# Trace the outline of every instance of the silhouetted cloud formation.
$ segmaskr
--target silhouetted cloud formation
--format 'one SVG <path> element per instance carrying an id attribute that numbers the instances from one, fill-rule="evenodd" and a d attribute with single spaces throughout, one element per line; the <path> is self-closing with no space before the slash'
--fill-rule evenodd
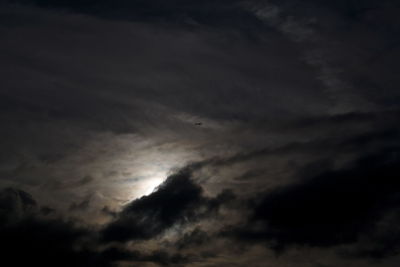
<path id="1" fill-rule="evenodd" d="M 188 261 L 186 257 L 177 253 L 173 254 L 160 249 L 146 254 L 136 250 L 129 250 L 114 246 L 105 249 L 100 246 L 109 245 L 114 241 L 150 240 L 172 226 L 191 222 L 214 215 L 223 203 L 232 199 L 234 195 L 226 190 L 214 198 L 204 197 L 202 188 L 191 180 L 190 166 L 172 175 L 153 193 L 131 202 L 120 212 L 116 214 L 117 218 L 111 222 L 102 230 L 98 231 L 84 227 L 79 227 L 72 222 L 59 218 L 46 216 L 31 195 L 21 190 L 8 188 L 0 192 L 0 213 L 1 223 L 0 227 L 1 243 L 1 250 L 4 255 L 3 260 L 17 266 L 31 265 L 50 266 L 110 266 L 119 261 L 153 262 L 163 265 L 183 264 Z M 186 242 L 190 242 L 186 236 Z"/>
<path id="2" fill-rule="evenodd" d="M 266 242 L 276 250 L 281 251 L 293 245 L 304 245 L 322 247 L 327 247 L 350 243 L 357 243 L 363 235 L 374 235 L 374 231 L 382 231 L 387 233 L 387 237 L 376 242 L 387 242 L 387 246 L 380 244 L 375 255 L 373 249 L 362 256 L 376 257 L 397 252 L 400 244 L 398 232 L 392 232 L 391 226 L 400 223 L 392 221 L 387 226 L 378 224 L 389 214 L 398 211 L 400 207 L 399 197 L 400 185 L 399 179 L 400 169 L 398 149 L 390 149 L 358 160 L 353 164 L 343 169 L 318 171 L 316 175 L 312 175 L 312 169 L 308 168 L 306 177 L 294 184 L 282 187 L 264 194 L 260 201 L 255 199 L 251 208 L 253 212 L 244 228 L 236 230 L 237 237 L 252 242 Z"/>
<path id="3" fill-rule="evenodd" d="M 204 216 L 209 216 L 211 212 L 216 212 L 221 204 L 234 198 L 231 192 L 225 191 L 214 198 L 208 198 L 203 195 L 203 189 L 191 180 L 191 175 L 190 168 L 183 168 L 182 170 L 168 177 L 166 181 L 160 186 L 151 195 L 145 196 L 130 203 L 118 214 L 118 218 L 107 226 L 103 232 L 103 236 L 106 241 L 126 241 L 138 239 L 150 239 L 160 234 L 165 230 L 176 224 L 182 224 L 195 221 Z"/>
<path id="4" fill-rule="evenodd" d="M 34 199 L 27 193 L 21 190 L 10 188 L 0 191 L 0 233 L 1 239 L 0 244 L 0 250 L 2 253 L 2 260 L 3 264 L 11 266 L 78 266 L 114 266 L 115 262 L 126 260 L 140 262 L 154 262 L 162 265 L 179 264 L 183 263 L 187 261 L 184 256 L 177 254 L 171 254 L 162 250 L 157 250 L 151 253 L 145 254 L 143 252 L 132 250 L 128 250 L 118 247 L 101 248 L 97 237 L 98 233 L 86 227 L 79 227 L 72 222 L 59 218 L 48 217 L 42 214 Z"/>
<path id="5" fill-rule="evenodd" d="M 295 184 L 284 186 L 247 200 L 248 204 L 243 206 L 234 206 L 240 213 L 242 208 L 246 208 L 248 214 L 245 225 L 231 225 L 220 230 L 220 234 L 210 235 L 199 227 L 182 235 L 174 245 L 178 251 L 205 245 L 220 237 L 246 244 L 256 243 L 265 244 L 278 252 L 283 252 L 292 246 L 303 245 L 314 247 L 332 247 L 344 244 L 355 244 L 350 248 L 340 253 L 349 258 L 384 258 L 395 254 L 400 248 L 399 230 L 395 226 L 400 222 L 398 216 L 390 215 L 400 209 L 399 195 L 400 185 L 398 178 L 400 167 L 397 149 L 390 149 L 360 159 L 346 168 L 326 171 L 316 164 L 299 173 L 302 178 Z M 59 218 L 47 216 L 29 194 L 20 190 L 9 188 L 1 191 L 0 198 L 2 248 L 7 262 L 15 262 L 18 266 L 26 264 L 39 264 L 43 266 L 51 266 L 56 263 L 60 266 L 110 266 L 119 261 L 152 262 L 162 265 L 178 265 L 192 262 L 189 256 L 158 250 L 145 254 L 137 250 L 127 249 L 112 244 L 136 240 L 147 241 L 161 235 L 167 230 L 177 226 L 189 225 L 198 221 L 221 217 L 218 211 L 222 206 L 238 200 L 232 192 L 224 191 L 214 198 L 206 197 L 201 186 L 193 181 L 193 172 L 217 163 L 234 164 L 227 159 L 225 161 L 213 159 L 188 165 L 168 177 L 165 182 L 149 195 L 133 201 L 116 214 L 114 219 L 100 230 L 79 227 L 72 223 Z M 370 246 L 360 243 L 360 239 L 366 236 L 375 238 Z M 51 256 L 43 256 L 49 252 Z"/>
<path id="6" fill-rule="evenodd" d="M 72 224 L 58 219 L 51 219 L 42 217 L 35 200 L 28 193 L 15 189 L 9 188 L 0 191 L 1 221 L 0 228 L 2 260 L 4 265 L 15 266 L 52 266 L 56 265 L 61 266 L 96 266 L 98 257 L 97 253 L 90 251 L 78 251 L 76 246 L 79 245 L 81 239 L 89 235 L 88 231 L 74 227 Z M 99 261 L 99 266 L 109 266 L 111 265 Z"/>

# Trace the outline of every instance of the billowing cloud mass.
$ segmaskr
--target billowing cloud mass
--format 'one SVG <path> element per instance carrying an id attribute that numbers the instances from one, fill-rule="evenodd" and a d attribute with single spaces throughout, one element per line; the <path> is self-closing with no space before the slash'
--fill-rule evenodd
<path id="1" fill-rule="evenodd" d="M 38 0 L 0 0 L 0 244 L 1 266 L 145 266 L 179 266 L 200 267 L 223 266 L 294 266 L 305 267 L 368 266 L 398 266 L 400 262 L 400 177 L 399 140 L 400 99 L 398 65 L 400 58 L 400 4 L 393 0 L 348 0 L 330 1 L 314 0 L 174 1 Z"/>
<path id="2" fill-rule="evenodd" d="M 206 216 L 210 216 L 212 212 L 217 212 L 220 205 L 234 197 L 232 192 L 224 191 L 214 198 L 208 198 L 203 195 L 203 189 L 191 180 L 190 168 L 186 168 L 170 176 L 155 192 L 148 196 L 144 196 L 130 203 L 118 214 L 118 218 L 107 226 L 104 230 L 103 235 L 104 239 L 110 241 L 124 241 L 140 239 L 150 239 L 160 234 L 167 229 L 177 224 L 183 224 L 192 222 L 200 219 Z"/>
<path id="3" fill-rule="evenodd" d="M 274 240 L 277 249 L 282 249 L 286 246 L 296 244 L 306 244 L 312 246 L 332 246 L 336 244 L 343 244 L 356 242 L 361 234 L 374 230 L 377 222 L 390 211 L 396 211 L 398 207 L 398 196 L 399 186 L 398 173 L 399 159 L 395 152 L 391 150 L 359 160 L 352 166 L 345 169 L 324 171 L 308 178 L 301 182 L 279 188 L 272 192 L 267 193 L 262 197 L 260 202 L 254 205 L 252 215 L 249 219 L 249 224 L 241 232 L 241 237 L 255 241 L 266 240 L 264 241 Z M 261 223 L 262 227 L 253 229 L 253 224 Z M 387 248 L 389 252 L 398 248 Z"/>

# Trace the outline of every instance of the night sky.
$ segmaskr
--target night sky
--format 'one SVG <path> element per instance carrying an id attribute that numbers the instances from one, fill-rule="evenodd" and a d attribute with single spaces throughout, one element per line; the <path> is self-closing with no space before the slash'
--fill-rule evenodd
<path id="1" fill-rule="evenodd" d="M 50 0 L 0 0 L 0 265 L 6 267 L 146 267 L 155 266 L 222 267 L 400 267 L 400 2 L 395 0 Z"/>

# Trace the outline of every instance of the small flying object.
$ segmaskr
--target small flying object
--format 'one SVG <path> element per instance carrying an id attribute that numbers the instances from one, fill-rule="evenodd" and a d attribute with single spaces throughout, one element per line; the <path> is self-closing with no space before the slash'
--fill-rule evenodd
<path id="1" fill-rule="evenodd" d="M 196 122 L 195 125 L 197 126 L 201 126 L 203 124 L 200 122 Z"/>

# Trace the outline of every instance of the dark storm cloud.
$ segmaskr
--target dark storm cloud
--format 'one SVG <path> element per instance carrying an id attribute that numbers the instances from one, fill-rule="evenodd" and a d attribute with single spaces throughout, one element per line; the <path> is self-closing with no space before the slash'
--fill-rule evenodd
<path id="1" fill-rule="evenodd" d="M 388 213 L 400 208 L 399 198 L 400 186 L 399 178 L 400 170 L 399 149 L 391 149 L 359 160 L 352 166 L 345 169 L 320 172 L 314 177 L 305 178 L 299 183 L 279 188 L 266 194 L 259 203 L 253 206 L 254 211 L 246 228 L 240 231 L 239 237 L 246 240 L 259 241 L 263 240 L 270 242 L 275 249 L 280 250 L 292 245 L 305 245 L 321 247 L 333 246 L 339 244 L 356 243 L 362 235 L 372 235 L 377 230 L 389 233 L 391 228 L 385 229 L 379 229 L 379 223 Z M 381 252 L 383 256 L 397 250 L 399 243 L 386 246 L 387 251 Z M 392 236 L 391 242 L 387 239 L 389 243 L 400 239 Z M 306 172 L 310 177 L 311 169 Z M 398 224 L 392 221 L 390 225 Z"/>
<path id="2" fill-rule="evenodd" d="M 61 220 L 41 218 L 38 209 L 36 202 L 28 193 L 20 190 L 8 188 L 4 189 L 0 192 L 0 210 L 1 214 L 0 229 L 0 248 L 3 264 L 14 266 L 52 266 L 56 265 L 61 266 L 89 266 L 92 257 L 96 257 L 96 254 L 75 251 L 74 248 L 82 237 L 86 237 L 89 233 L 84 230 L 76 228 L 69 223 Z M 109 266 L 107 265 L 98 265 L 101 266 Z"/>
<path id="3" fill-rule="evenodd" d="M 357 244 L 341 253 L 342 257 L 353 258 L 362 257 L 383 258 L 395 254 L 400 245 L 396 236 L 399 231 L 395 226 L 399 223 L 398 217 L 388 215 L 400 208 L 399 196 L 400 186 L 398 179 L 399 169 L 398 150 L 388 150 L 359 160 L 347 169 L 327 170 L 330 166 L 309 166 L 307 171 L 302 171 L 303 178 L 296 184 L 276 189 L 252 200 L 251 204 L 242 215 L 250 213 L 245 229 L 233 224 L 230 231 L 215 235 L 198 228 L 181 235 L 171 248 L 181 250 L 199 249 L 208 243 L 221 237 L 225 238 L 234 236 L 237 241 L 270 243 L 274 249 L 280 251 L 294 245 L 306 245 L 314 247 L 328 247 L 343 244 Z M 35 200 L 27 193 L 14 189 L 3 190 L 0 195 L 2 216 L 10 223 L 2 224 L 0 230 L 3 237 L 2 250 L 6 252 L 7 260 L 13 260 L 19 264 L 33 263 L 43 266 L 52 266 L 61 259 L 68 258 L 57 266 L 108 266 L 119 261 L 136 262 L 152 262 L 162 265 L 183 266 L 198 259 L 161 250 L 148 253 L 116 246 L 104 249 L 97 247 L 116 241 L 138 241 L 151 240 L 174 226 L 188 224 L 201 220 L 206 220 L 218 216 L 217 212 L 221 205 L 232 202 L 236 197 L 230 192 L 225 191 L 213 198 L 204 196 L 203 189 L 192 180 L 192 173 L 215 163 L 214 159 L 188 165 L 169 177 L 156 191 L 149 195 L 131 202 L 120 212 L 115 213 L 115 220 L 106 225 L 103 230 L 99 232 L 75 226 L 70 222 L 41 215 Z M 205 251 L 203 259 L 216 257 L 220 251 Z M 53 256 L 42 259 L 43 251 L 50 251 Z M 369 242 L 357 243 L 360 237 L 368 238 Z M 383 228 L 379 229 L 379 224 L 385 218 Z M 27 256 L 14 259 L 15 255 Z M 218 217 L 230 221 L 229 217 Z"/>
<path id="4" fill-rule="evenodd" d="M 133 201 L 124 208 L 118 215 L 117 219 L 108 225 L 107 225 L 102 234 L 105 241 L 126 241 L 138 239 L 150 239 L 159 235 L 176 224 L 183 224 L 195 221 L 205 216 L 209 216 L 214 212 L 218 211 L 220 205 L 235 197 L 230 191 L 225 191 L 214 198 L 209 198 L 204 196 L 202 187 L 192 181 L 190 167 L 181 170 L 175 174 L 171 175 L 167 179 L 156 191 L 149 195 Z"/>
<path id="5" fill-rule="evenodd" d="M 98 266 L 105 267 L 112 266 L 119 261 L 142 262 L 153 262 L 162 265 L 177 265 L 185 263 L 189 260 L 182 255 L 169 253 L 160 249 L 146 254 L 142 252 L 134 250 L 129 250 L 119 247 L 110 247 L 101 249 L 97 240 L 97 233 L 91 229 L 77 226 L 73 223 L 60 218 L 45 216 L 49 213 L 43 213 L 38 205 L 31 195 L 21 190 L 10 188 L 0 190 L 0 248 L 2 264 L 9 266 L 41 266 L 45 267 L 49 266 Z"/>
<path id="6" fill-rule="evenodd" d="M 135 262 L 151 262 L 165 266 L 179 266 L 194 261 L 185 255 L 160 249 L 147 253 L 140 251 L 112 245 L 113 241 L 144 240 L 150 240 L 173 226 L 193 222 L 215 216 L 221 206 L 236 198 L 231 191 L 224 191 L 213 198 L 205 197 L 201 186 L 192 181 L 191 174 L 203 164 L 195 163 L 185 167 L 173 174 L 153 193 L 131 202 L 121 212 L 113 212 L 114 220 L 104 226 L 104 230 L 98 231 L 88 227 L 78 226 L 74 223 L 58 217 L 53 209 L 46 207 L 40 207 L 31 195 L 21 190 L 10 188 L 0 190 L 0 229 L 1 243 L 0 250 L 5 256 L 1 259 L 5 262 L 11 262 L 16 266 L 36 265 L 45 266 L 112 266 L 118 261 Z M 185 248 L 195 244 L 200 245 L 205 242 L 206 235 L 202 230 L 198 229 L 187 235 L 173 247 L 177 249 Z M 74 210 L 86 209 L 87 201 L 70 207 Z"/>
<path id="7" fill-rule="evenodd" d="M 0 214 L 2 223 L 8 223 L 7 220 L 15 220 L 27 213 L 28 213 L 35 209 L 37 205 L 35 200 L 27 193 L 21 190 L 10 188 L 6 188 L 1 191 L 0 198 Z"/>

